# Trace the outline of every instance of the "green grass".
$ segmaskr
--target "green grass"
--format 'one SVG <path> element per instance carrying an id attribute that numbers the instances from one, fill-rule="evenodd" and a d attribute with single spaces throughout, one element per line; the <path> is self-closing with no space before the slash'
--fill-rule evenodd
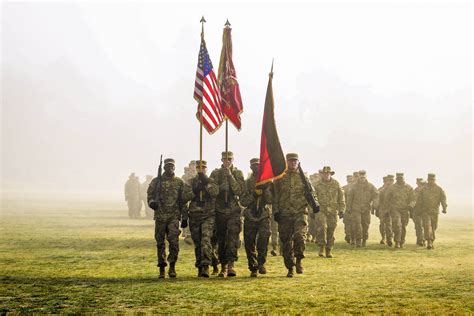
<path id="1" fill-rule="evenodd" d="M 268 257 L 268 274 L 254 279 L 249 278 L 244 249 L 240 248 L 240 259 L 237 265 L 238 277 L 230 279 L 198 279 L 195 272 L 192 246 L 182 243 L 177 269 L 178 279 L 157 279 L 155 246 L 153 236 L 153 222 L 146 220 L 128 220 L 125 211 L 107 210 L 63 210 L 54 207 L 49 211 L 15 211 L 4 206 L 1 221 L 0 257 L 0 312 L 32 312 L 41 313 L 114 312 L 267 313 L 273 312 L 290 313 L 326 312 L 331 313 L 394 313 L 443 313 L 470 314 L 474 313 L 474 251 L 473 224 L 471 219 L 460 220 L 440 216 L 440 227 L 437 234 L 436 249 L 431 251 L 415 246 L 414 227 L 410 221 L 406 249 L 394 250 L 378 244 L 378 219 L 373 218 L 368 247 L 356 250 L 342 241 L 343 225 L 339 223 L 333 259 L 318 258 L 315 244 L 307 244 L 304 274 L 287 279 L 282 257 Z"/>

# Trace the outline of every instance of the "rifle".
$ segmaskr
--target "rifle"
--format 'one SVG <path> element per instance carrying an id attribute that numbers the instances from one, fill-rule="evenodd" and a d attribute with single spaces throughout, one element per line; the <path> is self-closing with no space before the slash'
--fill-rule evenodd
<path id="1" fill-rule="evenodd" d="M 320 211 L 320 207 L 318 203 L 314 197 L 312 193 L 313 189 L 311 185 L 307 180 L 303 171 L 300 162 L 298 165 L 299 174 L 304 186 L 305 196 L 305 197 L 307 201 L 310 205 L 312 209 L 314 214 L 318 213 Z"/>
<path id="2" fill-rule="evenodd" d="M 153 210 L 157 210 L 161 209 L 161 199 L 160 195 L 162 186 L 162 154 L 160 157 L 160 163 L 158 169 L 157 181 L 154 192 L 153 193 L 154 198 L 150 200 L 149 205 Z"/>

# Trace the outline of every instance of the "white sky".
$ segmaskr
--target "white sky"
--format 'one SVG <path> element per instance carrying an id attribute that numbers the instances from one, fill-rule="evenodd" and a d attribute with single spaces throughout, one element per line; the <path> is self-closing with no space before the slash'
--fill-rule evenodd
<path id="1" fill-rule="evenodd" d="M 143 179 L 145 174 L 155 174 L 159 154 L 176 158 L 178 174 L 187 162 L 199 156 L 199 125 L 195 118 L 196 102 L 192 99 L 200 36 L 200 17 L 206 16 L 205 35 L 209 52 L 217 73 L 223 25 L 228 17 L 233 27 L 234 59 L 244 104 L 243 129 L 239 134 L 230 126 L 230 149 L 236 153 L 236 166 L 248 172 L 248 159 L 258 155 L 263 106 L 271 59 L 275 58 L 274 88 L 277 124 L 284 152 L 300 152 L 302 166 L 311 173 L 327 164 L 336 169 L 336 178 L 343 182 L 346 174 L 362 168 L 368 171 L 369 179 L 379 187 L 383 174 L 405 172 L 409 183 L 429 172 L 436 172 L 452 204 L 472 204 L 472 5 L 468 2 L 425 3 L 391 3 L 243 4 L 179 4 L 91 2 L 75 3 L 2 3 L 2 85 L 2 190 L 8 194 L 105 194 L 121 198 L 123 184 L 132 170 Z M 216 168 L 224 145 L 224 128 L 212 136 L 204 135 L 204 158 Z"/>

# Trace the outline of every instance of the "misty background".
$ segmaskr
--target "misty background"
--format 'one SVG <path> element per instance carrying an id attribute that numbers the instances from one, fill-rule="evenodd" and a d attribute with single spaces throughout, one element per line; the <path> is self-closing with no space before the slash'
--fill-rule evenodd
<path id="1" fill-rule="evenodd" d="M 450 206 L 468 206 L 472 212 L 473 180 L 472 153 L 472 6 L 469 2 L 436 4 L 421 3 L 381 4 L 370 3 L 268 4 L 231 4 L 81 3 L 29 3 L 1 2 L 1 181 L 2 199 L 29 198 L 123 201 L 123 185 L 133 171 L 144 181 L 146 174 L 156 174 L 160 154 L 175 158 L 177 175 L 181 175 L 188 161 L 199 158 L 199 124 L 195 117 L 197 107 L 193 93 L 201 31 L 200 18 L 206 16 L 205 37 L 216 75 L 222 42 L 222 30 L 227 17 L 232 25 L 234 59 L 244 106 L 242 132 L 229 125 L 229 149 L 235 152 L 235 165 L 248 174 L 250 158 L 259 156 L 260 135 L 264 101 L 271 61 L 275 58 L 273 86 L 277 127 L 284 152 L 299 152 L 302 166 L 310 175 L 326 164 L 336 170 L 335 178 L 344 184 L 346 175 L 360 169 L 367 169 L 369 181 L 380 187 L 382 175 L 404 171 L 408 183 L 414 186 L 415 179 L 435 171 L 440 185 L 446 190 Z M 212 168 L 219 167 L 225 128 L 212 135 L 204 134 L 204 158 Z"/>

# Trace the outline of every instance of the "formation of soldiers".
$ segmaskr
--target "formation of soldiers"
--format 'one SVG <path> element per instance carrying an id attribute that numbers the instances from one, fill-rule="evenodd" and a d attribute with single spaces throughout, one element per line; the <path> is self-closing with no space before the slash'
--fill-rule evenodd
<path id="1" fill-rule="evenodd" d="M 147 191 L 150 184 L 154 176 L 148 175 L 146 176 L 146 180 L 140 184 L 139 177 L 134 174 L 136 173 L 131 173 L 128 180 L 126 181 L 124 190 L 125 198 L 128 208 L 128 216 L 133 219 L 140 218 L 140 214 L 143 206 L 144 212 L 145 217 L 149 219 L 153 219 L 154 212 L 149 206 L 147 200 Z"/>
<path id="2" fill-rule="evenodd" d="M 410 217 L 415 223 L 417 244 L 433 250 L 440 204 L 444 214 L 447 209 L 446 196 L 442 188 L 437 185 L 435 174 L 429 173 L 426 183 L 419 177 L 416 190 L 405 182 L 404 173 L 383 177 L 384 185 L 378 189 L 368 181 L 366 171 L 362 170 L 347 176 L 347 184 L 342 187 L 332 176 L 336 173 L 327 165 L 309 178 L 313 188 L 312 194 L 318 203 L 319 211 L 315 213 L 311 212 L 301 175 L 298 169 L 299 158 L 297 153 L 286 154 L 288 169 L 280 178 L 256 187 L 256 178 L 260 161 L 257 157 L 250 160 L 251 175 L 245 180 L 242 172 L 233 165 L 234 157 L 232 151 L 222 152 L 222 165 L 207 175 L 207 161 L 197 160 L 190 163 L 182 179 L 175 175 L 175 160 L 170 158 L 164 160 L 164 172 L 159 182 L 157 177 L 149 183 L 147 193 L 147 205 L 154 209 L 155 233 L 160 278 L 165 278 L 165 267 L 169 266 L 168 277 L 176 277 L 176 263 L 178 258 L 180 229 L 188 228 L 195 251 L 195 265 L 198 277 L 208 278 L 211 274 L 221 277 L 236 277 L 235 266 L 241 241 L 240 236 L 243 227 L 244 245 L 251 278 L 267 273 L 266 260 L 271 236 L 272 255 L 276 256 L 278 251 L 283 257 L 288 277 L 304 272 L 303 263 L 306 242 L 316 242 L 319 246 L 319 256 L 333 258 L 334 234 L 339 219 L 343 220 L 346 241 L 355 247 L 365 247 L 369 236 L 368 232 L 372 214 L 380 219 L 381 244 L 397 248 L 404 248 L 407 225 Z M 129 207 L 135 200 L 129 192 L 136 191 L 138 180 L 133 173 L 126 185 L 126 197 Z M 166 256 L 165 239 L 169 243 L 168 256 Z"/>

